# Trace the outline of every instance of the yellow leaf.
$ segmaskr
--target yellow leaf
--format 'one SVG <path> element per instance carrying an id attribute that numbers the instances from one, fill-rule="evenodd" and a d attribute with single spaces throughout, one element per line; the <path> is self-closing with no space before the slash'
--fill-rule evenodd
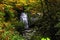
<path id="1" fill-rule="evenodd" d="M 36 0 L 29 0 L 29 2 L 36 2 Z"/>

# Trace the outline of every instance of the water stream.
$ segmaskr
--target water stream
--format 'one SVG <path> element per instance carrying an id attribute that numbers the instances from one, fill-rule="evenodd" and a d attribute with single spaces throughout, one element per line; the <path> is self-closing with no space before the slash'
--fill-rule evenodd
<path id="1" fill-rule="evenodd" d="M 34 35 L 35 32 L 33 30 L 29 29 L 28 21 L 28 17 L 27 13 L 22 12 L 20 18 L 20 19 L 25 25 L 24 26 L 26 30 L 24 30 L 23 37 L 27 39 L 25 40 L 29 40 L 30 39 L 32 35 Z M 32 19 L 33 19 L 33 18 L 32 17 Z M 35 20 L 35 19 L 34 18 L 34 20 Z"/>
<path id="2" fill-rule="evenodd" d="M 27 29 L 29 28 L 28 22 L 28 18 L 27 13 L 22 12 L 20 18 L 20 20 L 24 23 L 25 27 L 24 25 L 25 29 Z"/>

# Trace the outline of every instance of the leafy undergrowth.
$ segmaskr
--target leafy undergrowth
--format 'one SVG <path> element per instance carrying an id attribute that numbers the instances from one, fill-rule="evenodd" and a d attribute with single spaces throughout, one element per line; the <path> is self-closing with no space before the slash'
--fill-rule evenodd
<path id="1" fill-rule="evenodd" d="M 26 40 L 21 36 L 23 35 L 19 34 L 20 33 L 16 31 L 15 28 L 16 24 L 18 27 L 17 23 L 19 23 L 17 21 L 19 20 L 16 20 L 16 18 L 14 14 L 14 12 L 9 5 L 4 4 L 0 4 L 0 40 Z M 14 17 L 15 17 L 15 18 L 14 19 Z"/>
<path id="2" fill-rule="evenodd" d="M 24 38 L 20 35 L 19 34 L 11 24 L 10 22 L 2 22 L 4 23 L 0 23 L 1 24 L 0 27 L 0 40 L 24 40 Z"/>

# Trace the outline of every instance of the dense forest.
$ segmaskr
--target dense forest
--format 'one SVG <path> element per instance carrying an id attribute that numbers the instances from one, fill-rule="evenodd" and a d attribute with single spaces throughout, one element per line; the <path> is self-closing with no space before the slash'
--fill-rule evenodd
<path id="1" fill-rule="evenodd" d="M 59 40 L 60 38 L 60 0 L 0 0 L 0 40 Z M 27 18 L 22 18 L 25 17 Z"/>

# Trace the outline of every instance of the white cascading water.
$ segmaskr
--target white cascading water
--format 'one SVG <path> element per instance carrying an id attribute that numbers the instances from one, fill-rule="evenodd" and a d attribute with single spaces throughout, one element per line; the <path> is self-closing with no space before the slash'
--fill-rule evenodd
<path id="1" fill-rule="evenodd" d="M 23 14 L 22 12 L 20 17 L 21 21 L 26 25 L 24 26 L 26 30 L 27 29 L 29 28 L 28 23 L 28 18 L 27 14 L 23 12 Z"/>

